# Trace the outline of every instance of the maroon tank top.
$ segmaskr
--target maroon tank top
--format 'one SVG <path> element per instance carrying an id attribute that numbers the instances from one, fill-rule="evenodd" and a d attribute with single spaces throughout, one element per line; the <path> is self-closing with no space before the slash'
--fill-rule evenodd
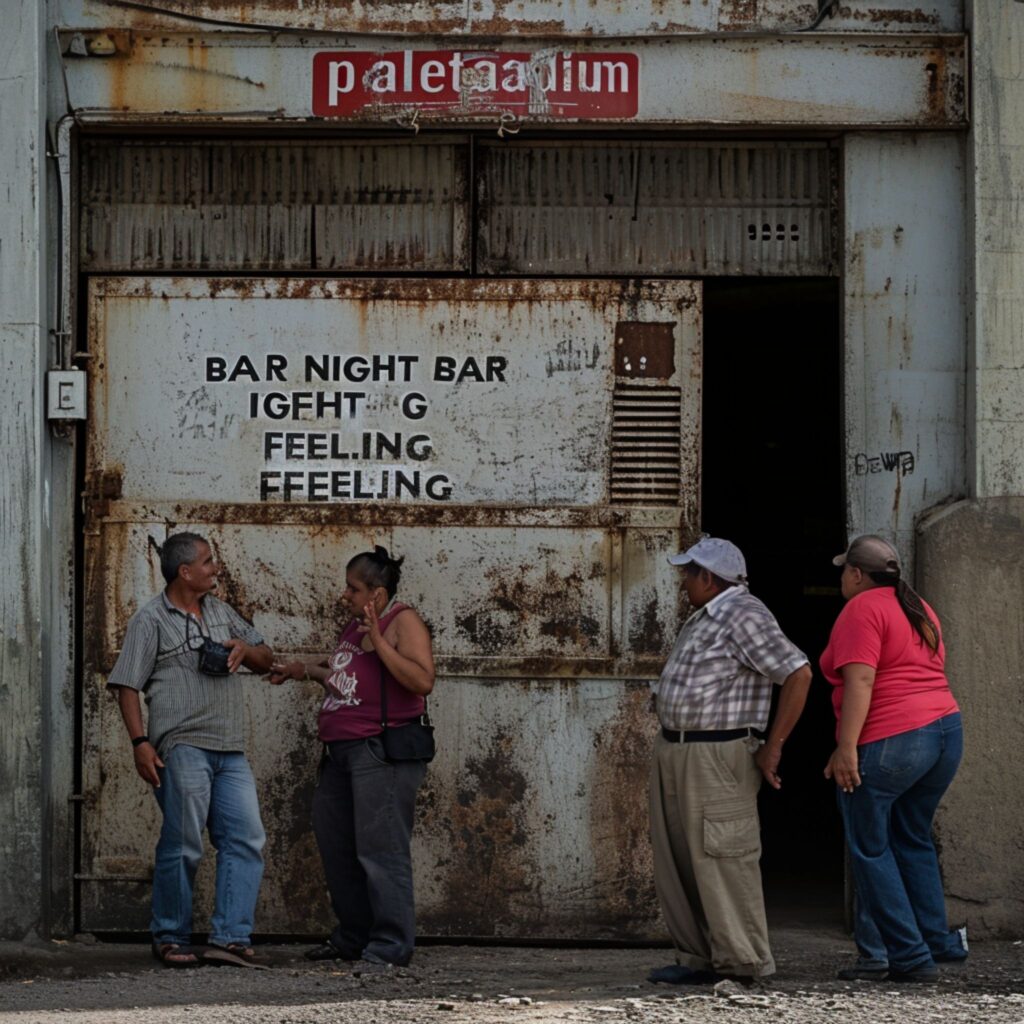
<path id="1" fill-rule="evenodd" d="M 388 725 L 398 725 L 420 716 L 425 709 L 424 699 L 408 690 L 395 680 L 375 651 L 365 651 L 361 645 L 364 634 L 358 631 L 359 621 L 354 619 L 343 630 L 337 647 L 329 662 L 330 673 L 325 681 L 326 693 L 318 716 L 318 735 L 322 742 L 357 739 L 378 735 L 381 731 L 381 680 L 387 688 Z M 396 602 L 379 620 L 381 632 L 385 631 L 392 620 L 409 606 Z"/>

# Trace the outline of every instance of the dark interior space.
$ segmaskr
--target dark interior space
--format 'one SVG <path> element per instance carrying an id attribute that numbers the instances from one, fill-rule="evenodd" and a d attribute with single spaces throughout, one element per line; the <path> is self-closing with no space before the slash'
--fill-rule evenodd
<path id="1" fill-rule="evenodd" d="M 829 688 L 816 663 L 842 602 L 831 557 L 845 547 L 839 282 L 835 279 L 745 279 L 705 279 L 702 493 L 702 530 L 737 542 L 746 557 L 752 592 L 767 604 L 788 636 L 808 655 L 815 673 L 805 713 L 782 753 L 780 792 L 763 786 L 760 801 L 764 853 L 762 863 L 770 925 L 842 922 L 844 910 L 842 829 L 835 804 L 834 784 L 824 779 L 822 771 L 834 747 L 834 721 Z"/>

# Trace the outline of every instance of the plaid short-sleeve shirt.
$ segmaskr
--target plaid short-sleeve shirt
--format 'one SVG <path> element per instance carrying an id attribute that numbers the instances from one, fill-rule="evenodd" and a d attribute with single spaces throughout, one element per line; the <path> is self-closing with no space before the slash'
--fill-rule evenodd
<path id="1" fill-rule="evenodd" d="M 746 727 L 767 728 L 773 684 L 780 684 L 809 660 L 783 633 L 769 609 L 740 584 L 724 591 L 686 620 L 657 685 L 657 713 L 663 727 L 674 730 L 719 730 Z"/>
<path id="2" fill-rule="evenodd" d="M 201 598 L 202 622 L 173 606 L 164 591 L 138 610 L 129 621 L 121 653 L 108 679 L 107 687 L 124 686 L 144 692 L 148 712 L 147 733 L 162 759 L 178 743 L 215 751 L 243 751 L 245 691 L 238 673 L 227 676 L 211 676 L 198 671 L 198 651 L 205 635 L 221 643 L 234 637 L 254 646 L 264 643 L 263 635 L 226 603 L 209 594 Z"/>

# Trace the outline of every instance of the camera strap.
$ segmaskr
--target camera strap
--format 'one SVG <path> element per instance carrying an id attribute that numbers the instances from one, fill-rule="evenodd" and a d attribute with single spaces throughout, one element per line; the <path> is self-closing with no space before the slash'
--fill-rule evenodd
<path id="1" fill-rule="evenodd" d="M 187 649 L 192 650 L 190 642 L 190 637 L 189 628 L 190 624 L 194 624 L 202 640 L 209 639 L 209 631 L 204 629 L 205 623 L 196 619 L 190 612 L 182 612 L 186 619 L 185 632 L 185 643 Z"/>

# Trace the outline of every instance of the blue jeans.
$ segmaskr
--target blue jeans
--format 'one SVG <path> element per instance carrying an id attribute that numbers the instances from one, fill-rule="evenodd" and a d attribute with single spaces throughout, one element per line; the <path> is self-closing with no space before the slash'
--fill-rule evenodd
<path id="1" fill-rule="evenodd" d="M 854 902 L 854 938 L 858 953 L 857 966 L 862 969 L 885 971 L 889 966 L 887 950 L 880 933 L 864 902 L 855 893 Z M 944 934 L 940 932 L 930 932 L 925 938 L 929 945 L 933 960 L 948 963 L 966 960 L 968 953 L 965 945 L 967 928 L 954 928 Z"/>
<path id="2" fill-rule="evenodd" d="M 165 757 L 165 767 L 159 770 L 162 785 L 154 790 L 164 818 L 157 847 L 154 874 L 151 931 L 155 942 L 187 944 L 191 941 L 194 878 L 202 853 L 203 830 L 208 827 L 211 842 L 217 852 L 215 906 L 210 928 L 209 942 L 221 945 L 250 942 L 256 901 L 263 870 L 262 850 L 265 840 L 253 775 L 243 753 L 211 751 L 179 744 Z"/>
<path id="3" fill-rule="evenodd" d="M 956 712 L 926 726 L 858 747 L 861 785 L 848 794 L 839 791 L 838 800 L 846 835 L 857 896 L 855 934 L 861 964 L 886 965 L 899 972 L 934 963 L 932 958 L 955 959 L 960 948 L 958 936 L 948 930 L 942 882 L 931 830 L 935 812 L 959 765 L 963 745 L 961 715 Z"/>
<path id="4" fill-rule="evenodd" d="M 416 793 L 424 777 L 427 765 L 419 761 L 387 762 L 380 737 L 328 743 L 313 798 L 313 826 L 337 922 L 329 941 L 345 955 L 404 966 L 412 958 L 415 941 L 415 915 L 410 844 L 414 821 Z"/>

